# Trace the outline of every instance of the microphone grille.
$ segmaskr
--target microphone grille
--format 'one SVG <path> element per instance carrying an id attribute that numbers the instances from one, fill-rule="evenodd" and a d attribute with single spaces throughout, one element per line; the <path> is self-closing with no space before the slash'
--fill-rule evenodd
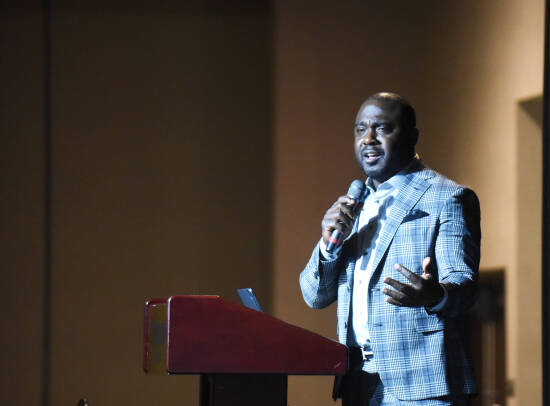
<path id="1" fill-rule="evenodd" d="M 356 179 L 351 184 L 347 193 L 349 197 L 355 200 L 356 200 L 360 199 L 364 192 L 366 188 L 366 186 L 364 182 L 360 180 Z"/>

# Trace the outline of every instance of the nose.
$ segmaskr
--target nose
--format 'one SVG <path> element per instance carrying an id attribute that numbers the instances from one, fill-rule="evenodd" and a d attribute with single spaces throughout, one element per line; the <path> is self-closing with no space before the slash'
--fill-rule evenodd
<path id="1" fill-rule="evenodd" d="M 375 129 L 369 127 L 365 132 L 362 138 L 361 143 L 365 145 L 376 143 L 377 139 L 376 138 L 376 133 Z"/>

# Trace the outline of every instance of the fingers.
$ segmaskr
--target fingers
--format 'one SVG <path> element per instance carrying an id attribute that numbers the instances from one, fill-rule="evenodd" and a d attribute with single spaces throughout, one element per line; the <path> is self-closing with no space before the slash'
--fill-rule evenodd
<path id="1" fill-rule="evenodd" d="M 412 283 L 415 284 L 419 282 L 420 277 L 416 274 L 405 267 L 399 264 L 395 264 L 394 267 L 399 272 Z"/>
<path id="2" fill-rule="evenodd" d="M 408 286 L 411 286 L 400 282 L 391 278 L 385 278 L 383 282 L 402 292 L 406 292 Z M 383 291 L 381 292 L 386 293 L 385 290 L 390 291 L 390 290 L 385 288 L 381 290 Z"/>
<path id="3" fill-rule="evenodd" d="M 387 299 L 386 297 L 386 302 L 397 306 L 404 307 L 407 305 L 403 303 L 398 300 L 394 299 L 395 298 L 388 297 Z"/>
<path id="4" fill-rule="evenodd" d="M 335 212 L 339 212 L 352 219 L 356 217 L 353 207 L 355 201 L 347 196 L 341 196 L 333 205 L 328 211 L 334 210 Z"/>
<path id="5" fill-rule="evenodd" d="M 322 221 L 322 236 L 326 244 L 327 243 L 333 231 L 338 230 L 344 238 L 350 233 L 354 223 L 356 215 L 352 206 L 355 201 L 347 196 L 341 196 L 327 211 Z"/>
<path id="6" fill-rule="evenodd" d="M 404 307 L 411 307 L 420 306 L 422 302 L 421 294 L 422 284 L 422 279 L 416 274 L 400 264 L 395 264 L 394 268 L 404 276 L 412 284 L 406 284 L 391 278 L 386 277 L 383 282 L 395 289 L 395 291 L 384 287 L 381 292 L 387 296 L 386 302 L 394 305 Z"/>
<path id="7" fill-rule="evenodd" d="M 412 299 L 417 298 L 417 292 L 413 286 L 406 284 L 400 282 L 394 279 L 390 278 L 385 278 L 383 282 L 397 290 L 393 290 L 386 288 L 382 288 L 382 293 L 390 297 L 386 298 L 387 302 L 401 306 L 406 306 L 410 304 Z"/>
<path id="8" fill-rule="evenodd" d="M 433 265 L 430 257 L 425 257 L 422 263 L 423 273 L 422 277 L 425 279 L 432 279 L 437 275 L 437 271 Z"/>
<path id="9" fill-rule="evenodd" d="M 410 306 L 411 301 L 409 296 L 403 292 L 391 290 L 392 289 L 383 288 L 381 292 L 387 296 L 388 296 L 385 300 L 389 303 L 399 306 Z"/>
<path id="10" fill-rule="evenodd" d="M 384 283 L 394 288 L 395 290 L 384 288 L 380 291 L 387 296 L 386 302 L 399 306 L 413 307 L 424 306 L 432 306 L 440 302 L 444 292 L 438 281 L 437 270 L 430 257 L 426 257 L 422 263 L 423 273 L 421 277 L 400 264 L 395 264 L 395 269 L 403 275 L 411 284 L 403 283 L 388 277 L 384 278 Z"/>
<path id="11" fill-rule="evenodd" d="M 432 267 L 431 266 L 431 258 L 429 257 L 425 257 L 422 263 L 422 267 L 424 271 L 424 272 L 428 272 L 428 268 Z"/>

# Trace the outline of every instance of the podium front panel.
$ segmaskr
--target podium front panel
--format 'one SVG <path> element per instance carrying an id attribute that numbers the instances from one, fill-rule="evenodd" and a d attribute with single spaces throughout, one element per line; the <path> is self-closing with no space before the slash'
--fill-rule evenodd
<path id="1" fill-rule="evenodd" d="M 217 296 L 189 296 L 173 296 L 168 299 L 167 344 L 166 354 L 167 372 L 172 373 L 203 374 L 208 373 L 241 373 L 335 375 L 345 373 L 347 365 L 347 348 L 342 344 L 260 312 L 246 308 L 239 304 L 224 300 Z"/>

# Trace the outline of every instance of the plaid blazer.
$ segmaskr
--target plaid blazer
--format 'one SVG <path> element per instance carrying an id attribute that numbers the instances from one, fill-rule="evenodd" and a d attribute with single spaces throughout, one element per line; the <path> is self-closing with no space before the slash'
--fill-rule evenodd
<path id="1" fill-rule="evenodd" d="M 461 333 L 461 314 L 475 302 L 480 254 L 480 213 L 478 200 L 474 192 L 444 177 L 418 161 L 406 176 L 406 185 L 400 189 L 379 238 L 371 279 L 369 283 L 368 324 L 378 372 L 384 385 L 397 399 L 414 400 L 454 394 L 474 393 L 475 389 Z M 335 261 L 324 261 L 317 245 L 308 263 L 300 275 L 300 284 L 304 300 L 311 308 L 325 308 L 337 299 L 337 327 L 339 342 L 347 344 L 348 330 L 355 263 L 358 258 L 358 232 L 357 221 L 353 231 L 343 244 L 340 256 Z M 386 277 L 409 283 L 394 267 L 397 262 L 418 274 L 422 274 L 422 260 L 429 255 L 435 263 L 440 282 L 446 284 L 449 295 L 444 308 L 436 314 L 431 314 L 424 307 L 408 308 L 395 306 L 386 302 L 381 290 L 385 285 L 382 281 Z"/>

